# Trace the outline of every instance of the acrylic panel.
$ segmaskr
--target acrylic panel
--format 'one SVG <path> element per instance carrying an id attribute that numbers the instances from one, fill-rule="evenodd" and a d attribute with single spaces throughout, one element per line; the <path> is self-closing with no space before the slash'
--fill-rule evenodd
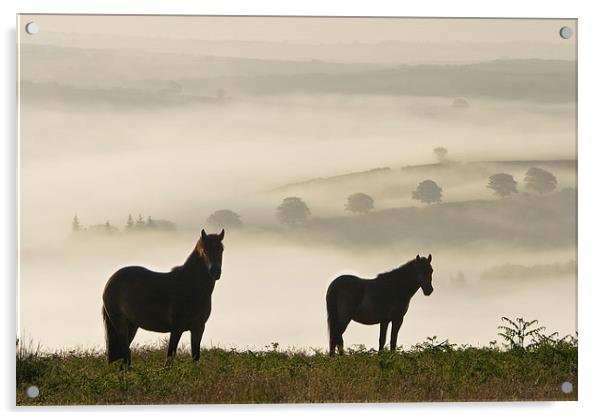
<path id="1" fill-rule="evenodd" d="M 17 405 L 233 403 L 296 403 L 577 400 L 577 55 L 577 21 L 569 19 L 504 19 L 61 15 L 19 15 L 18 20 L 18 242 L 16 391 Z"/>

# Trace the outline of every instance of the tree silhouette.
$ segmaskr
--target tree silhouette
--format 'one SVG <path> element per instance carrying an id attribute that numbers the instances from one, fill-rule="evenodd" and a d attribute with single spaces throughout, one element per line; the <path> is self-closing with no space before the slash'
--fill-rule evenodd
<path id="1" fill-rule="evenodd" d="M 211 225 L 217 228 L 228 228 L 232 229 L 241 228 L 243 225 L 240 215 L 230 210 L 226 209 L 222 209 L 214 212 L 208 217 L 207 222 Z"/>
<path id="2" fill-rule="evenodd" d="M 143 218 L 141 214 L 140 213 L 136 222 L 135 227 L 138 229 L 142 229 L 145 227 L 145 223 Z"/>
<path id="3" fill-rule="evenodd" d="M 133 219 L 131 214 L 129 214 L 126 224 L 126 229 L 129 230 L 133 229 L 134 228 L 134 224 Z"/>
<path id="4" fill-rule="evenodd" d="M 428 204 L 437 202 L 441 202 L 442 194 L 442 189 L 434 181 L 430 180 L 424 180 L 418 184 L 416 190 L 412 192 L 412 198 Z"/>
<path id="5" fill-rule="evenodd" d="M 182 86 L 177 82 L 173 80 L 168 80 L 167 85 L 166 91 L 169 93 L 176 94 L 180 94 L 182 91 Z"/>
<path id="6" fill-rule="evenodd" d="M 541 194 L 551 192 L 556 188 L 557 184 L 557 180 L 555 176 L 551 173 L 545 170 L 540 168 L 532 167 L 526 173 L 524 180 L 527 188 L 535 191 Z"/>
<path id="7" fill-rule="evenodd" d="M 374 208 L 374 200 L 369 195 L 362 193 L 355 193 L 348 196 L 347 202 L 344 209 L 356 213 L 367 213 Z"/>
<path id="8" fill-rule="evenodd" d="M 77 214 L 75 214 L 72 223 L 72 229 L 75 233 L 76 232 L 81 230 L 81 226 L 79 222 L 79 220 Z"/>
<path id="9" fill-rule="evenodd" d="M 118 229 L 111 225 L 109 221 L 107 221 L 104 226 L 106 233 L 111 234 L 117 231 L 117 230 Z"/>
<path id="10" fill-rule="evenodd" d="M 173 231 L 177 229 L 177 225 L 173 222 L 168 220 L 158 219 L 152 219 L 153 229 L 163 231 Z"/>
<path id="11" fill-rule="evenodd" d="M 291 226 L 299 225 L 305 222 L 311 214 L 310 210 L 304 201 L 297 197 L 286 197 L 277 208 L 277 217 L 281 223 Z"/>
<path id="12" fill-rule="evenodd" d="M 465 109 L 469 107 L 469 104 L 467 100 L 463 98 L 455 98 L 452 103 L 452 107 L 459 109 Z"/>
<path id="13" fill-rule="evenodd" d="M 439 163 L 443 163 L 447 162 L 447 157 L 448 151 L 446 148 L 442 147 L 437 147 L 433 149 L 433 153 L 434 153 L 436 158 Z"/>
<path id="14" fill-rule="evenodd" d="M 146 226 L 148 228 L 153 228 L 155 227 L 155 223 L 151 216 L 148 216 Z"/>
<path id="15" fill-rule="evenodd" d="M 489 182 L 486 188 L 492 189 L 495 193 L 501 197 L 507 197 L 514 193 L 518 192 L 516 187 L 517 183 L 514 179 L 512 175 L 505 173 L 500 173 L 489 176 Z"/>

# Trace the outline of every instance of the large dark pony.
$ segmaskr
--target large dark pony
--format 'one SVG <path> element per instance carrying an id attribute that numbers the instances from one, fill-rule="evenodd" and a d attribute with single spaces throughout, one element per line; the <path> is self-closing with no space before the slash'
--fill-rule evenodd
<path id="1" fill-rule="evenodd" d="M 342 275 L 332 281 L 327 291 L 326 298 L 330 343 L 330 355 L 334 357 L 336 348 L 343 354 L 343 334 L 351 320 L 368 325 L 380 324 L 379 351 L 384 348 L 388 324 L 392 324 L 390 347 L 395 351 L 398 333 L 408 309 L 410 300 L 420 287 L 427 297 L 433 292 L 432 279 L 433 270 L 430 263 L 433 257 L 429 254 L 428 258 L 418 256 L 400 267 L 389 272 L 379 274 L 375 279 L 364 279 L 351 275 Z"/>
<path id="2" fill-rule="evenodd" d="M 202 229 L 201 236 L 184 264 L 173 268 L 170 272 L 162 273 L 154 272 L 139 266 L 131 266 L 122 268 L 113 274 L 108 281 L 103 292 L 103 305 L 102 312 L 105 329 L 107 357 L 109 363 L 120 360 L 129 366 L 131 362 L 130 346 L 138 328 L 156 332 L 170 333 L 167 357 L 169 362 L 175 354 L 177 346 L 183 332 L 190 331 L 192 358 L 196 361 L 200 356 L 200 344 L 204 329 L 211 312 L 211 298 L 215 283 L 221 276 L 224 230 L 219 234 L 207 234 Z"/>

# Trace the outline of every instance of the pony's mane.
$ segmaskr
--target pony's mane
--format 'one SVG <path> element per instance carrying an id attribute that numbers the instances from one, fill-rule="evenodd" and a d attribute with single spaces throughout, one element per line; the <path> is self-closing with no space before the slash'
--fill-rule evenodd
<path id="1" fill-rule="evenodd" d="M 186 265 L 191 263 L 195 260 L 200 259 L 197 252 L 196 247 L 195 248 L 189 255 L 186 260 L 183 264 L 172 267 L 173 268 L 169 271 L 172 273 L 178 273 L 183 271 Z"/>
<path id="2" fill-rule="evenodd" d="M 196 260 L 200 260 L 200 256 L 198 254 L 197 247 L 195 244 L 195 247 L 189 255 L 187 259 L 183 264 L 172 267 L 171 271 L 169 272 L 176 273 L 181 272 L 187 264 L 191 264 L 192 263 Z M 218 237 L 218 235 L 216 234 L 211 234 L 207 235 L 207 237 L 208 238 L 214 239 Z M 222 251 L 224 250 L 224 246 L 223 245 L 220 240 L 220 242 L 218 242 L 219 246 Z"/>
<path id="3" fill-rule="evenodd" d="M 376 277 L 377 280 L 382 280 L 398 278 L 406 274 L 409 270 L 409 269 L 416 260 L 412 259 L 400 266 L 389 271 L 378 274 Z"/>

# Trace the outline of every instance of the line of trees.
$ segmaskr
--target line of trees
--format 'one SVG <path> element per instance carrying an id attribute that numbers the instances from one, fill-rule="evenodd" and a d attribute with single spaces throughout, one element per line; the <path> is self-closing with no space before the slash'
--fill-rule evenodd
<path id="1" fill-rule="evenodd" d="M 540 168 L 532 167 L 526 173 L 524 179 L 525 188 L 540 194 L 543 194 L 551 192 L 557 187 L 557 178 L 550 172 Z M 512 175 L 505 173 L 498 173 L 490 176 L 487 188 L 492 189 L 495 194 L 501 197 L 508 197 L 515 193 L 518 193 L 517 187 L 518 183 L 514 179 Z"/>
<path id="2" fill-rule="evenodd" d="M 135 222 L 131 214 L 129 214 L 124 227 L 124 232 L 145 231 L 153 230 L 158 231 L 171 231 L 176 230 L 176 223 L 167 220 L 154 219 L 150 216 L 145 220 L 140 213 Z M 107 221 L 104 223 L 92 225 L 85 227 L 82 225 L 77 214 L 75 214 L 72 223 L 72 232 L 82 232 L 84 231 L 110 234 L 120 232 L 119 228 Z"/>
<path id="3" fill-rule="evenodd" d="M 149 215 L 145 222 L 145 220 L 141 214 L 139 214 L 135 222 L 131 214 L 129 214 L 125 226 L 125 232 L 148 230 L 158 230 L 169 231 L 176 230 L 176 224 L 170 221 L 161 219 L 154 219 Z"/>
<path id="4" fill-rule="evenodd" d="M 526 173 L 524 179 L 525 189 L 541 194 L 552 192 L 557 186 L 557 178 L 550 172 L 540 168 L 532 167 Z M 497 173 L 490 176 L 486 188 L 490 189 L 497 195 L 502 198 L 509 197 L 513 194 L 518 193 L 518 183 L 511 174 L 505 173 Z M 419 183 L 415 191 L 412 192 L 412 198 L 428 204 L 437 203 L 442 201 L 442 188 L 433 180 L 428 179 Z"/>
<path id="5" fill-rule="evenodd" d="M 72 220 L 72 231 L 76 233 L 81 232 L 89 232 L 106 233 L 110 234 L 114 233 L 119 230 L 108 221 L 104 223 L 92 225 L 85 227 L 81 225 L 79 218 L 77 214 L 75 214 Z"/>
<path id="6" fill-rule="evenodd" d="M 307 222 L 311 216 L 311 212 L 307 204 L 300 197 L 286 197 L 276 209 L 276 218 L 283 225 L 291 227 L 300 226 Z M 240 215 L 231 210 L 225 209 L 221 209 L 214 212 L 207 218 L 207 222 L 214 228 L 226 228 L 233 229 L 242 228 L 244 225 Z M 361 193 L 350 194 L 344 209 L 353 213 L 366 213 L 374 208 L 374 199 L 367 194 Z"/>
<path id="7" fill-rule="evenodd" d="M 300 197 L 286 197 L 277 208 L 276 217 L 281 224 L 292 227 L 303 225 L 311 216 L 311 212 L 307 204 Z M 553 191 L 557 185 L 557 179 L 553 174 L 540 168 L 530 168 L 527 172 L 524 180 L 526 188 L 542 194 Z M 442 202 L 443 190 L 435 181 L 428 179 L 420 182 L 412 193 L 412 198 L 429 205 Z M 498 173 L 490 176 L 486 187 L 493 190 L 495 194 L 501 197 L 506 197 L 518 192 L 517 183 L 512 175 L 505 173 Z M 211 214 L 207 220 L 209 224 L 217 228 L 239 228 L 243 227 L 241 216 L 231 210 L 223 209 Z M 358 214 L 365 214 L 374 209 L 374 199 L 366 193 L 358 192 L 348 196 L 344 209 L 350 212 Z M 440 148 L 439 155 L 440 161 L 446 161 L 447 150 Z"/>
<path id="8" fill-rule="evenodd" d="M 293 227 L 302 225 L 308 221 L 311 216 L 311 212 L 307 204 L 300 197 L 285 197 L 276 210 L 276 219 L 284 225 Z M 552 192 L 557 187 L 557 179 L 552 173 L 540 168 L 533 167 L 527 171 L 524 180 L 526 189 L 542 194 Z M 124 228 L 125 232 L 156 230 L 170 231 L 176 229 L 176 224 L 170 221 L 153 219 L 150 215 L 145 220 L 140 213 L 135 221 L 130 213 Z M 429 178 L 420 182 L 411 194 L 412 198 L 429 205 L 442 202 L 443 189 L 434 181 Z M 497 195 L 503 198 L 518 192 L 518 184 L 512 175 L 505 173 L 497 173 L 490 176 L 486 187 L 492 190 Z M 213 227 L 218 228 L 237 229 L 245 227 L 241 217 L 238 213 L 228 209 L 221 209 L 212 213 L 207 219 L 207 223 Z M 344 206 L 344 210 L 357 214 L 365 214 L 374 209 L 374 199 L 366 193 L 359 192 L 349 195 Z M 76 214 L 72 222 L 72 231 L 77 232 L 85 230 L 107 233 L 114 233 L 120 230 L 108 222 L 83 228 Z M 447 149 L 435 150 L 440 162 L 447 162 Z"/>

